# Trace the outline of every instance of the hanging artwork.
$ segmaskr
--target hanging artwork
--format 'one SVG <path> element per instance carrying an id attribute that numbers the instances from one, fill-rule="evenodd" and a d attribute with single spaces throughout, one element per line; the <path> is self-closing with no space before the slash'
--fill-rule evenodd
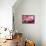
<path id="1" fill-rule="evenodd" d="M 35 23 L 35 16 L 33 15 L 22 15 L 22 23 L 26 23 L 33 24 Z"/>

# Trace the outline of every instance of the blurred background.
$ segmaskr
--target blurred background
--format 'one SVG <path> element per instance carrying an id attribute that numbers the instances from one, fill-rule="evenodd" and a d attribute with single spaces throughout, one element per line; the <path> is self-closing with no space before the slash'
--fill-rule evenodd
<path id="1" fill-rule="evenodd" d="M 23 32 L 24 35 L 22 36 L 26 38 L 35 40 L 36 43 L 37 44 L 37 46 L 46 46 L 46 36 L 45 36 L 46 35 L 46 0 L 29 0 L 29 1 L 28 0 L 26 1 L 26 0 L 0 0 L 0 27 L 7 27 L 8 29 L 12 29 L 13 28 L 13 21 L 12 20 L 13 20 L 13 14 L 15 19 L 14 19 L 15 29 L 17 29 L 18 30 L 18 32 Z M 25 15 L 27 14 L 28 15 L 32 14 L 35 15 L 35 24 L 22 24 L 21 20 L 22 21 L 21 17 L 22 17 L 23 14 Z M 32 9 L 33 7 L 34 9 Z M 20 4 L 18 5 L 18 4 Z M 20 26 L 20 25 L 22 25 Z M 30 1 L 30 2 L 29 2 Z M 26 3 L 25 2 L 26 2 Z M 21 3 L 22 3 L 22 4 Z M 25 36 L 26 36 L 26 37 Z M 42 45 L 41 45 L 42 44 Z"/>

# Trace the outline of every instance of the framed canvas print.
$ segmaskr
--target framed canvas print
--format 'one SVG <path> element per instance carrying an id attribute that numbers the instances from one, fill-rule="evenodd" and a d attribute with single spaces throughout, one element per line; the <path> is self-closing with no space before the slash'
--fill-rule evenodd
<path id="1" fill-rule="evenodd" d="M 35 22 L 35 16 L 33 15 L 22 15 L 22 23 L 26 23 L 24 24 L 28 23 L 26 24 L 30 23 L 28 24 L 34 24 Z"/>

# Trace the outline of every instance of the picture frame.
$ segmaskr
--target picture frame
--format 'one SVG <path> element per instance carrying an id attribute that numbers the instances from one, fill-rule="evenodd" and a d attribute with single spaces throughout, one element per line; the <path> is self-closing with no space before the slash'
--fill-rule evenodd
<path id="1" fill-rule="evenodd" d="M 22 23 L 25 24 L 34 24 L 35 22 L 35 16 L 33 15 L 22 15 Z"/>

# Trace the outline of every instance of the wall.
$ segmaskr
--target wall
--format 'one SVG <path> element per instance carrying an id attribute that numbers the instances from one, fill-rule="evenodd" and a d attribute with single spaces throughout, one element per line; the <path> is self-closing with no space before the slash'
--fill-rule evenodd
<path id="1" fill-rule="evenodd" d="M 0 27 L 6 27 L 10 29 L 12 29 L 12 8 L 13 4 L 17 1 L 15 0 L 0 0 Z"/>
<path id="2" fill-rule="evenodd" d="M 42 46 L 46 46 L 46 0 L 42 0 L 41 3 L 41 29 L 42 27 L 41 32 L 41 36 L 42 40 L 41 38 L 42 42 Z"/>
<path id="3" fill-rule="evenodd" d="M 15 29 L 19 30 L 18 31 L 18 32 L 22 32 L 25 39 L 26 38 L 31 39 L 35 41 L 36 45 L 37 46 L 41 46 L 41 12 L 40 14 L 41 10 L 41 1 L 39 0 L 23 0 L 22 2 L 17 5 L 17 8 L 15 4 L 13 7 L 13 9 L 14 19 Z M 35 15 L 35 23 L 33 24 L 22 24 L 22 15 Z M 20 0 L 20 1 L 21 1 L 22 0 Z M 18 0 L 18 2 L 19 2 L 19 1 Z M 17 3 L 16 2 L 16 4 L 17 4 Z"/>

